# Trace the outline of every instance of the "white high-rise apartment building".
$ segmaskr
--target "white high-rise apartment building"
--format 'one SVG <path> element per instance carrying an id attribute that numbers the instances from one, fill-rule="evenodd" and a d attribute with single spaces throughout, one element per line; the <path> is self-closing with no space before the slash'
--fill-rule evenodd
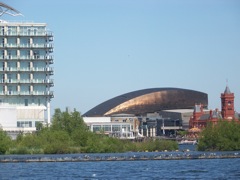
<path id="1" fill-rule="evenodd" d="M 15 22 L 0 20 L 0 125 L 2 129 L 9 132 L 20 131 L 35 131 L 37 122 L 41 122 L 50 123 L 50 102 L 53 97 L 53 93 L 50 88 L 53 87 L 53 79 L 50 78 L 53 74 L 53 68 L 51 67 L 53 63 L 53 34 L 47 30 L 47 23 L 20 22 Z M 5 4 L 0 3 L 1 8 L 5 8 L 0 15 L 5 13 L 15 15 L 19 13 L 18 11 Z"/>

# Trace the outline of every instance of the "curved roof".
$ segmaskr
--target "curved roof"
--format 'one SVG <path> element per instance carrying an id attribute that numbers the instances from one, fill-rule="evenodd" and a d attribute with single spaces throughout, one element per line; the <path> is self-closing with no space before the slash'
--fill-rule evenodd
<path id="1" fill-rule="evenodd" d="M 150 112 L 157 112 L 162 110 L 175 109 L 184 109 L 193 108 L 196 103 L 200 103 L 207 107 L 208 105 L 208 95 L 205 93 L 197 91 L 185 89 L 175 88 L 152 88 L 150 89 L 145 89 L 131 92 L 115 97 L 100 104 L 88 111 L 82 116 L 108 116 L 114 114 L 126 113 L 127 114 L 143 115 Z"/>

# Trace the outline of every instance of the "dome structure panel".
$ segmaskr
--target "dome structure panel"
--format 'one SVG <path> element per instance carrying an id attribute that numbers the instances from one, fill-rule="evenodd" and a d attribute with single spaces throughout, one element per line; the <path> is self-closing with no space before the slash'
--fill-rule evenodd
<path id="1" fill-rule="evenodd" d="M 83 115 L 86 116 L 109 116 L 113 114 L 119 114 L 124 113 L 129 114 L 142 115 L 151 112 L 157 112 L 162 110 L 175 109 L 182 109 L 193 108 L 196 103 L 203 103 L 207 108 L 208 102 L 208 98 L 207 94 L 202 92 L 184 89 L 174 88 L 154 88 L 150 89 L 146 89 L 132 92 L 121 95 L 111 99 L 95 107 Z"/>

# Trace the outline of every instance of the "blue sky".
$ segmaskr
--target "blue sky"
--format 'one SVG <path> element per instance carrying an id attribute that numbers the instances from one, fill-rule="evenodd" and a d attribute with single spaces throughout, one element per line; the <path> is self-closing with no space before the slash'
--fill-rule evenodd
<path id="1" fill-rule="evenodd" d="M 240 32 L 240 0 L 126 0 L 70 0 L 66 1 L 48 0 L 4 0 L 2 1 L 20 11 L 25 17 L 15 17 L 5 16 L 0 18 L 7 20 L 24 20 L 38 22 L 46 22 L 49 28 L 54 34 L 54 77 L 55 84 L 54 89 L 55 97 L 52 101 L 52 109 L 59 108 L 63 109 L 67 106 L 75 108 L 83 114 L 100 103 L 119 95 L 136 90 L 160 87 L 174 87 L 202 91 L 209 95 L 209 109 L 221 108 L 220 95 L 225 89 L 227 79 L 231 91 L 235 93 L 235 109 L 240 112 Z"/>

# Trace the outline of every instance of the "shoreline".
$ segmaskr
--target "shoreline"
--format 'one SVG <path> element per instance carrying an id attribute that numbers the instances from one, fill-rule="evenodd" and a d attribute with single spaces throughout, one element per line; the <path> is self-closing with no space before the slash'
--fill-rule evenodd
<path id="1" fill-rule="evenodd" d="M 130 154 L 128 153 L 116 153 L 116 156 L 114 153 L 93 154 L 80 154 L 76 155 L 72 154 L 50 155 L 0 155 L 0 163 L 20 163 L 43 162 L 88 162 L 111 161 L 136 161 L 159 160 L 182 160 L 205 159 L 221 159 L 240 158 L 240 152 L 238 151 L 236 152 L 170 152 L 166 153 L 162 152 L 158 153 L 137 153 L 131 152 Z"/>

